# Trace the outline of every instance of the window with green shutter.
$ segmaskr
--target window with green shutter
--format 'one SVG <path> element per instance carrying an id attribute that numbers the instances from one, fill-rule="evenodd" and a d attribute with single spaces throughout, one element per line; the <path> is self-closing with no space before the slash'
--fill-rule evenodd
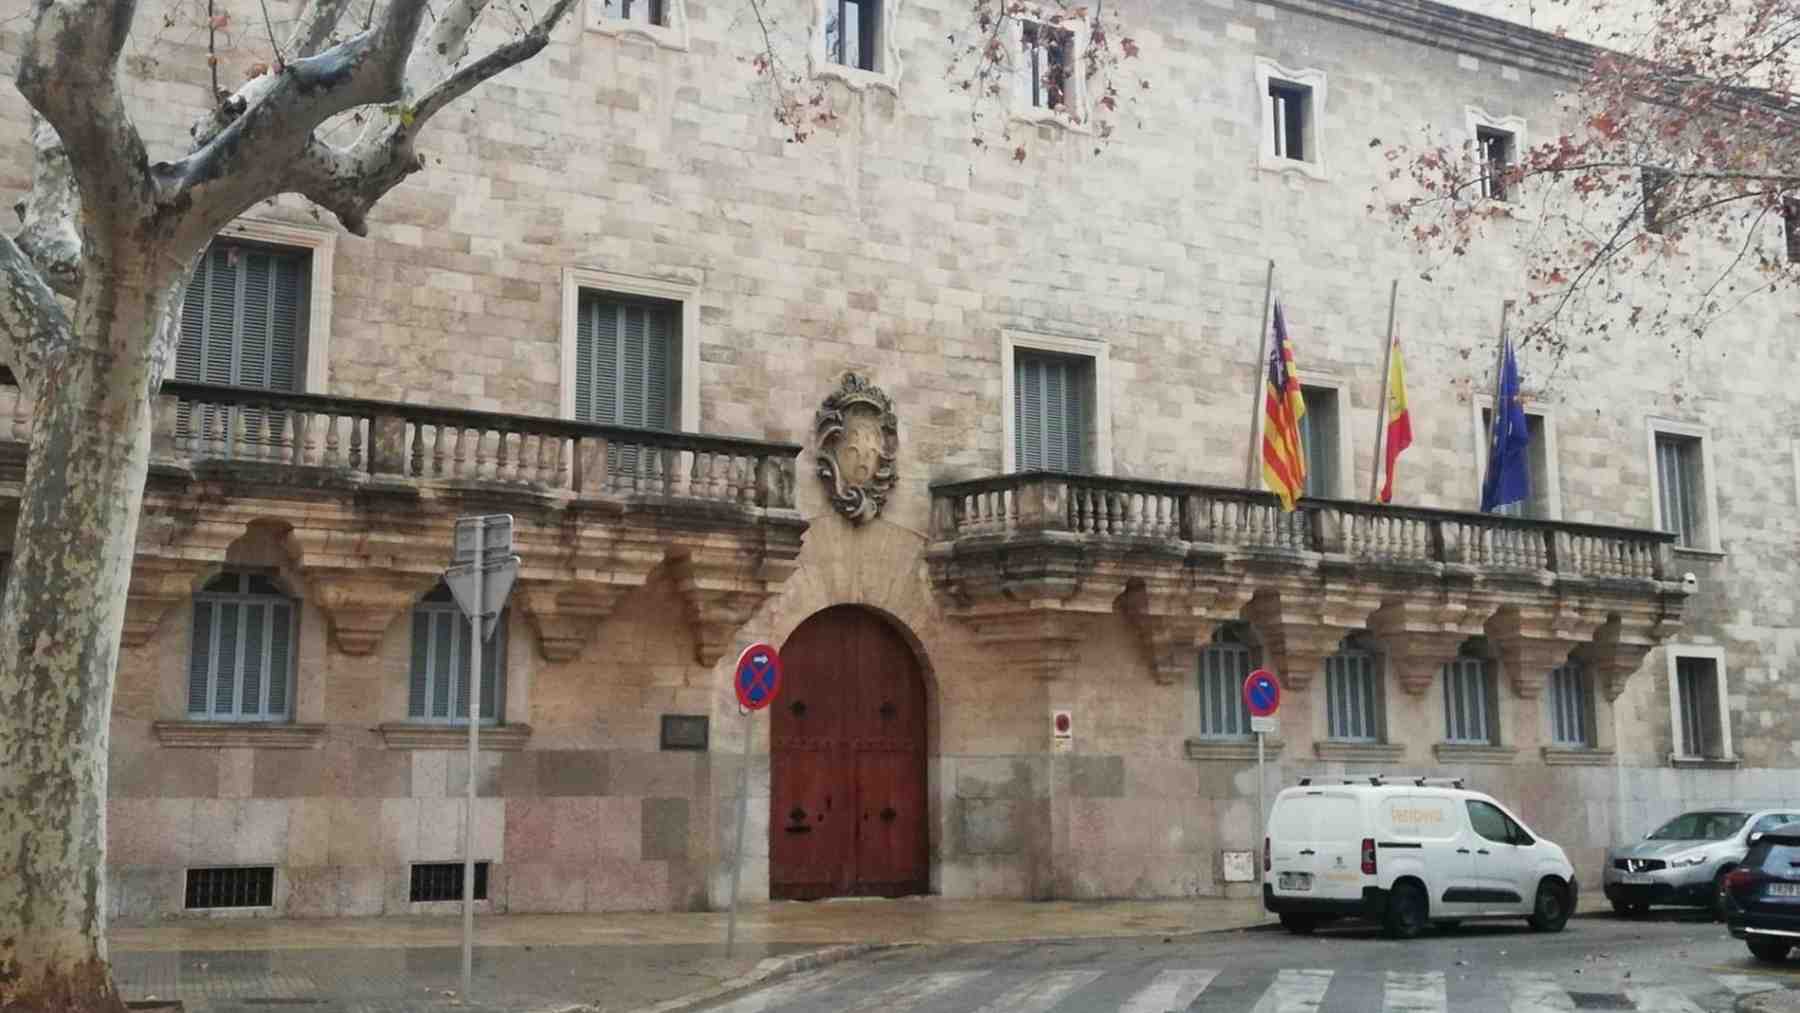
<path id="1" fill-rule="evenodd" d="M 670 431 L 676 428 L 680 305 L 673 303 L 628 298 L 584 291 L 578 304 L 575 391 L 576 420 Z M 608 470 L 614 473 L 636 473 L 640 455 L 636 447 L 615 447 L 608 459 Z"/>
<path id="2" fill-rule="evenodd" d="M 290 717 L 297 614 L 295 603 L 266 575 L 228 571 L 208 583 L 194 598 L 188 689 L 188 712 L 190 719 L 235 721 L 278 721 Z"/>
<path id="3" fill-rule="evenodd" d="M 1086 474 L 1094 469 L 1090 445 L 1094 408 L 1094 368 L 1092 358 L 1020 350 L 1014 353 L 1014 448 L 1017 471 L 1040 470 Z"/>
<path id="4" fill-rule="evenodd" d="M 470 624 L 446 586 L 441 584 L 417 604 L 412 615 L 408 716 L 411 720 L 442 723 L 467 723 L 472 651 Z M 498 723 L 503 712 L 508 615 L 503 612 L 492 638 L 483 643 L 480 711 L 483 724 Z"/>
<path id="5" fill-rule="evenodd" d="M 175 373 L 179 380 L 290 391 L 299 390 L 304 372 L 304 344 L 310 253 L 257 245 L 219 241 L 212 244 L 196 270 L 184 298 Z"/>

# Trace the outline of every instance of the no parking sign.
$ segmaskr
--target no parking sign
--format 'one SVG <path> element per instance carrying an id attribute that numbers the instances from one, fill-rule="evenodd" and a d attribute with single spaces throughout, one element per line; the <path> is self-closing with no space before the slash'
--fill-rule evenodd
<path id="1" fill-rule="evenodd" d="M 774 700 L 780 690 L 783 672 L 779 653 L 770 645 L 760 642 L 751 645 L 742 652 L 736 665 L 734 683 L 737 697 L 742 707 L 752 711 L 764 709 Z"/>

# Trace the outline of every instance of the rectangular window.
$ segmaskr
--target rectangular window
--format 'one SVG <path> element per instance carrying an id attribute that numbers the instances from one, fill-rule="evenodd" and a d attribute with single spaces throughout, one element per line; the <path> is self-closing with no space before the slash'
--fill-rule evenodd
<path id="1" fill-rule="evenodd" d="M 1551 710 L 1552 740 L 1555 745 L 1572 748 L 1591 748 L 1594 742 L 1593 731 L 1592 697 L 1587 674 L 1581 664 L 1571 661 L 1550 671 L 1547 699 Z"/>
<path id="2" fill-rule="evenodd" d="M 1248 707 L 1243 697 L 1242 686 L 1251 669 L 1251 651 L 1246 645 L 1214 643 L 1200 652 L 1199 690 L 1200 694 L 1200 736 L 1204 738 L 1242 738 L 1251 735 Z"/>
<path id="3" fill-rule="evenodd" d="M 1355 742 L 1378 742 L 1382 739 L 1381 716 L 1381 685 L 1378 656 L 1362 651 L 1341 651 L 1326 659 L 1326 680 L 1328 711 L 1328 734 L 1332 740 Z"/>
<path id="4" fill-rule="evenodd" d="M 1308 496 L 1331 497 L 1340 495 L 1338 476 L 1339 423 L 1338 393 L 1334 388 L 1302 387 L 1306 413 L 1300 421 L 1299 429 L 1306 460 L 1307 472 L 1304 494 Z"/>
<path id="5" fill-rule="evenodd" d="M 297 611 L 293 603 L 268 577 L 227 572 L 194 596 L 188 680 L 188 714 L 191 719 L 252 721 L 281 721 L 289 717 Z"/>
<path id="6" fill-rule="evenodd" d="M 1678 545 L 1689 547 L 1705 547 L 1701 443 L 1697 437 L 1657 432 L 1655 436 L 1656 468 L 1663 530 L 1676 533 Z"/>
<path id="7" fill-rule="evenodd" d="M 1067 111 L 1069 90 L 1074 86 L 1076 44 L 1074 31 L 1034 20 L 1021 20 L 1021 50 L 1018 70 L 1020 95 L 1033 108 Z"/>
<path id="8" fill-rule="evenodd" d="M 198 265 L 184 297 L 175 375 L 178 380 L 288 391 L 300 390 L 303 375 L 310 259 L 308 252 L 216 240 Z"/>
<path id="9" fill-rule="evenodd" d="M 1696 757 L 1721 758 L 1725 756 L 1717 665 L 1712 658 L 1701 657 L 1678 657 L 1676 661 L 1677 686 L 1680 721 L 1680 741 L 1677 746 L 1680 755 Z"/>
<path id="10" fill-rule="evenodd" d="M 1307 142 L 1310 128 L 1312 89 L 1308 86 L 1282 81 L 1270 80 L 1269 85 L 1269 97 L 1271 104 L 1274 135 L 1274 152 L 1277 157 L 1297 161 L 1312 161 L 1313 157 Z"/>
<path id="11" fill-rule="evenodd" d="M 1496 201 L 1507 201 L 1510 195 L 1510 174 L 1517 159 L 1516 138 L 1511 132 L 1488 126 L 1481 126 L 1475 131 L 1482 178 L 1482 196 Z"/>
<path id="12" fill-rule="evenodd" d="M 412 720 L 466 725 L 472 650 L 472 640 L 468 620 L 453 602 L 427 600 L 414 609 L 408 715 Z M 497 722 L 502 711 L 501 702 L 505 684 L 506 620 L 504 613 L 491 639 L 482 644 L 481 718 L 484 725 Z"/>
<path id="13" fill-rule="evenodd" d="M 1021 350 L 1014 354 L 1014 435 L 1016 468 L 1021 471 L 1038 470 L 1085 474 L 1093 470 L 1089 442 L 1094 399 L 1094 366 L 1091 358 Z"/>
<path id="14" fill-rule="evenodd" d="M 184 907 L 191 910 L 202 909 L 267 907 L 273 906 L 274 867 L 270 866 L 233 868 L 193 868 L 186 871 Z"/>
<path id="15" fill-rule="evenodd" d="M 834 63 L 873 72 L 879 71 L 877 38 L 880 30 L 880 0 L 827 0 L 826 43 L 828 58 Z"/>
<path id="16" fill-rule="evenodd" d="M 464 862 L 458 862 L 416 863 L 411 866 L 409 901 L 416 902 L 462 901 L 464 889 Z M 475 862 L 473 900 L 488 900 L 488 887 L 489 861 Z"/>
<path id="17" fill-rule="evenodd" d="M 1490 665 L 1482 658 L 1461 657 L 1443 667 L 1445 721 L 1446 725 L 1445 741 L 1449 743 L 1489 745 L 1494 743 L 1494 715 L 1495 703 Z"/>
<path id="18" fill-rule="evenodd" d="M 657 26 L 666 26 L 665 0 L 604 0 L 604 16 L 610 19 L 622 20 Z"/>
<path id="19" fill-rule="evenodd" d="M 1543 415 L 1526 412 L 1528 441 L 1527 460 L 1530 490 L 1526 500 L 1505 505 L 1493 512 L 1498 515 L 1512 517 L 1538 519 L 1550 519 L 1550 489 L 1549 452 Z M 1491 409 L 1483 408 L 1481 412 L 1482 430 L 1479 435 L 1484 460 L 1492 443 L 1493 414 Z"/>
<path id="20" fill-rule="evenodd" d="M 680 304 L 583 292 L 578 303 L 574 407 L 576 420 L 659 430 L 673 430 L 678 417 Z M 627 445 L 612 448 L 607 457 L 608 473 L 633 475 L 646 463 L 641 448 Z"/>
<path id="21" fill-rule="evenodd" d="M 1645 231 L 1660 235 L 1666 226 L 1665 212 L 1671 192 L 1669 186 L 1674 177 L 1669 171 L 1655 168 L 1644 168 L 1640 176 L 1643 199 L 1643 216 Z"/>

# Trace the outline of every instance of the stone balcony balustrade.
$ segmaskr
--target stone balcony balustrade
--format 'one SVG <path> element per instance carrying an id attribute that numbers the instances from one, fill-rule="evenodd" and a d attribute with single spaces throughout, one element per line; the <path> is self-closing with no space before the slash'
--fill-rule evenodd
<path id="1" fill-rule="evenodd" d="M 1197 670 L 1197 653 L 1223 621 L 1249 621 L 1285 688 L 1305 690 L 1348 632 L 1366 628 L 1382 647 L 1398 685 L 1408 694 L 1424 694 L 1467 637 L 1484 636 L 1496 647 L 1513 691 L 1522 698 L 1538 697 L 1551 670 L 1573 654 L 1593 670 L 1598 688 L 1615 700 L 1647 652 L 1678 629 L 1688 589 L 1671 580 L 1671 533 L 1311 498 L 1288 514 L 1265 492 L 1105 477 L 1030 472 L 934 485 L 929 563 L 933 587 L 951 615 L 1049 680 L 1075 672 L 1075 653 L 1096 620 L 1119 613 L 1134 626 L 1158 681 L 1188 680 Z"/>
<path id="2" fill-rule="evenodd" d="M 227 562 L 229 548 L 255 524 L 278 537 L 308 597 L 326 613 L 336 649 L 354 656 L 373 652 L 390 624 L 438 581 L 449 559 L 454 520 L 462 514 L 504 512 L 515 514 L 515 551 L 523 560 L 512 602 L 527 618 L 547 661 L 574 658 L 618 601 L 667 562 L 695 631 L 697 661 L 709 665 L 728 649 L 735 630 L 792 574 L 806 524 L 794 508 L 796 445 L 428 406 L 168 381 L 162 387 L 124 635 L 127 647 L 148 642 L 166 613 Z M 0 441 L 0 499 L 16 502 L 30 428 L 30 406 L 9 386 L 0 397 L 0 418 L 11 417 L 9 440 Z"/>

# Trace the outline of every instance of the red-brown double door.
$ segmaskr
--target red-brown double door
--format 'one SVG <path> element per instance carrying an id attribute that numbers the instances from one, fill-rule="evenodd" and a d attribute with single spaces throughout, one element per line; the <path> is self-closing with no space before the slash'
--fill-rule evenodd
<path id="1" fill-rule="evenodd" d="M 926 892 L 929 884 L 927 807 L 925 786 L 926 702 L 922 675 L 908 643 L 880 616 L 853 605 L 823 610 L 806 620 L 783 645 L 784 681 L 779 699 L 772 706 L 771 895 L 777 899 L 814 899 L 838 896 L 899 896 Z"/>

